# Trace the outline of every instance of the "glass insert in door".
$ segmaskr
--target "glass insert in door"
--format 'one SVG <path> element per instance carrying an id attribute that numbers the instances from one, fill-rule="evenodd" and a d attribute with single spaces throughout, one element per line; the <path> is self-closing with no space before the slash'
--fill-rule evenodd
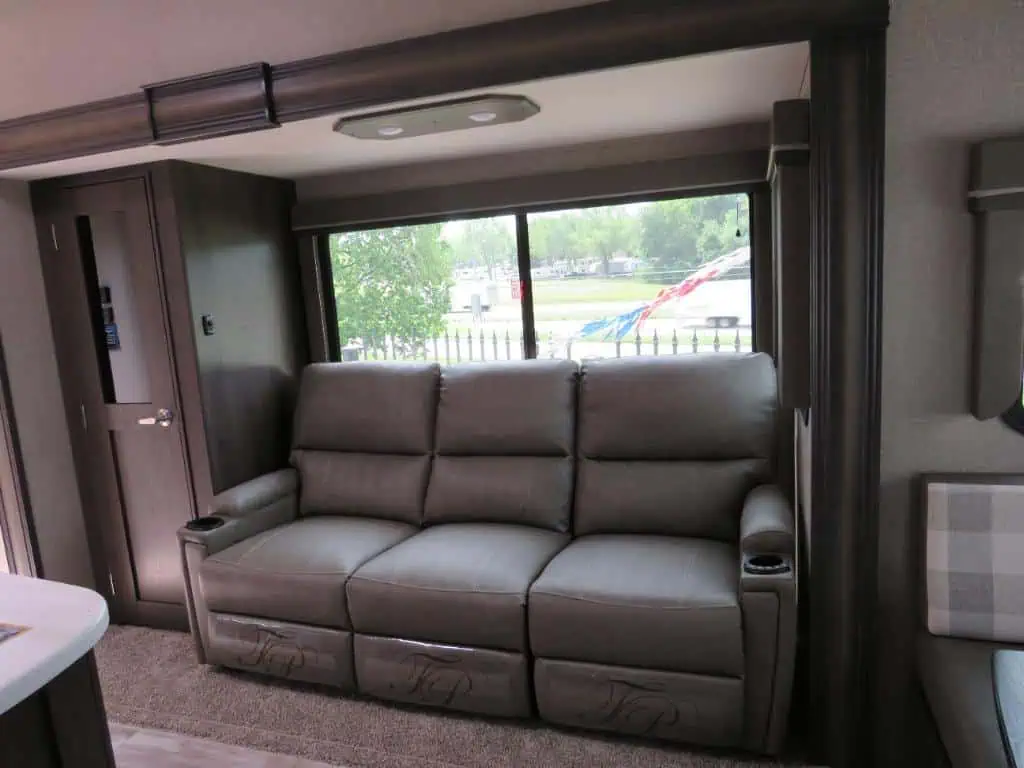
<path id="1" fill-rule="evenodd" d="M 131 258 L 126 217 L 123 212 L 114 211 L 106 214 L 78 217 L 76 222 L 87 278 L 97 342 L 105 402 L 125 404 L 151 402 L 150 382 L 139 319 L 139 310 L 131 276 Z"/>

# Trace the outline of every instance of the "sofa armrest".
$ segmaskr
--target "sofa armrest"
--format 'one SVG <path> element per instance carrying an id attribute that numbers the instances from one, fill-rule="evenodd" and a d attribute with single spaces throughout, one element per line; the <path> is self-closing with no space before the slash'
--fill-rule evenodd
<path id="1" fill-rule="evenodd" d="M 746 709 L 744 742 L 749 750 L 777 755 L 784 742 L 795 661 L 796 639 L 796 568 L 794 560 L 794 524 L 792 507 L 779 488 L 773 485 L 760 485 L 748 494 L 743 507 L 740 525 L 740 598 L 743 616 Z"/>
<path id="2" fill-rule="evenodd" d="M 242 483 L 215 496 L 209 510 L 209 515 L 222 516 L 235 516 L 244 515 L 262 508 L 283 497 L 295 494 L 298 488 L 298 471 L 291 468 L 286 468 L 257 477 L 249 481 Z"/>
<path id="3" fill-rule="evenodd" d="M 298 472 L 293 469 L 284 469 L 255 478 L 217 495 L 210 506 L 209 515 L 221 518 L 224 523 L 210 530 L 192 530 L 184 526 L 177 531 L 185 586 L 186 608 L 199 662 L 206 663 L 209 644 L 208 620 L 209 614 L 199 581 L 199 574 L 203 562 L 206 558 L 255 535 L 296 519 L 298 514 Z"/>
<path id="4" fill-rule="evenodd" d="M 794 550 L 794 524 L 792 506 L 776 485 L 761 485 L 752 490 L 745 500 L 740 523 L 740 549 L 743 556 L 776 555 L 783 557 L 792 557 Z"/>
<path id="5" fill-rule="evenodd" d="M 211 530 L 203 531 L 191 530 L 184 526 L 177 531 L 181 543 L 196 544 L 204 549 L 204 556 L 209 556 L 258 533 L 297 519 L 298 506 L 297 502 L 298 474 L 295 469 L 283 469 L 253 479 L 218 494 L 210 505 L 209 514 L 224 519 L 224 524 Z"/>

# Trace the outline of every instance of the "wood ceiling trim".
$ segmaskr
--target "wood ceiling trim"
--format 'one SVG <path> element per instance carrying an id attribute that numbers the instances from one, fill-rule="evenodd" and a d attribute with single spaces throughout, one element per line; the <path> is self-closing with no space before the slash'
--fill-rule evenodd
<path id="1" fill-rule="evenodd" d="M 153 142 L 145 96 L 141 91 L 135 94 L 33 115 L 0 123 L 0 169 L 11 168 L 142 146 Z"/>
<path id="2" fill-rule="evenodd" d="M 192 141 L 224 134 L 227 125 L 235 132 L 269 128 L 273 122 L 285 122 L 390 103 L 723 50 L 797 42 L 828 33 L 885 28 L 889 14 L 886 0 L 696 0 L 684 4 L 673 0 L 611 0 L 590 5 L 440 33 L 271 67 L 265 108 L 270 120 L 253 119 L 253 93 L 235 78 L 222 76 L 234 70 L 201 74 L 159 86 L 174 93 L 174 110 L 151 109 L 147 91 L 0 122 L 0 170 L 146 145 L 166 136 Z M 187 115 L 187 130 L 174 120 Z"/>

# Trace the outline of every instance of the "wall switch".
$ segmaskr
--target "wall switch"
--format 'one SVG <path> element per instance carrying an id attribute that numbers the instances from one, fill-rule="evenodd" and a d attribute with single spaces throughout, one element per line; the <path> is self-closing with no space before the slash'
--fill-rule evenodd
<path id="1" fill-rule="evenodd" d="M 203 334 L 206 336 L 212 336 L 215 332 L 215 322 L 212 315 L 207 314 L 201 316 L 201 322 Z"/>

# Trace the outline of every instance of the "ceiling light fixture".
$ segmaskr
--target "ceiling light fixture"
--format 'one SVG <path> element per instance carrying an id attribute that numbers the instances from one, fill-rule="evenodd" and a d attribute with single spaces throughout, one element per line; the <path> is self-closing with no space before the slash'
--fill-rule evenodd
<path id="1" fill-rule="evenodd" d="M 533 101 L 522 95 L 487 95 L 422 105 L 403 109 L 340 118 L 334 125 L 334 131 L 359 139 L 382 140 L 392 140 L 524 121 L 538 114 L 540 109 Z"/>

